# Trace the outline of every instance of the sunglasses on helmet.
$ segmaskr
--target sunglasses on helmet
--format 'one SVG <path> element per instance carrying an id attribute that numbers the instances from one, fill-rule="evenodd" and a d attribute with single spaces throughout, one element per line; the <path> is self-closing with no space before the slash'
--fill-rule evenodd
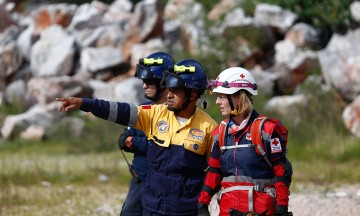
<path id="1" fill-rule="evenodd" d="M 139 64 L 137 64 L 136 68 L 135 77 L 137 77 L 141 79 L 159 79 L 159 77 L 156 77 L 150 69 L 150 68 L 147 67 Z"/>
<path id="2" fill-rule="evenodd" d="M 167 87 L 168 88 L 189 88 L 191 87 L 187 85 L 180 76 L 165 70 L 163 78 L 161 82 L 162 85 Z"/>

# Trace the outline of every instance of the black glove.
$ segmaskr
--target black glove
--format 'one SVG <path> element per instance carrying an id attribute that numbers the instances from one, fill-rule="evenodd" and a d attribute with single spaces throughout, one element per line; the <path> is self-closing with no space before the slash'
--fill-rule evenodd
<path id="1" fill-rule="evenodd" d="M 123 133 L 120 136 L 118 141 L 118 145 L 121 150 L 128 150 L 127 146 L 125 145 L 126 139 L 130 136 L 129 131 L 129 130 L 125 128 Z"/>
<path id="2" fill-rule="evenodd" d="M 198 205 L 198 216 L 210 216 L 209 210 L 208 209 L 208 205 L 203 205 L 205 204 L 201 203 Z"/>
<path id="3" fill-rule="evenodd" d="M 293 216 L 292 212 L 288 212 L 288 206 L 280 205 L 276 205 L 275 208 L 275 215 L 278 216 Z"/>
<path id="4" fill-rule="evenodd" d="M 244 213 L 234 209 L 230 208 L 229 211 L 229 215 L 232 216 L 243 216 L 247 214 L 248 213 Z"/>

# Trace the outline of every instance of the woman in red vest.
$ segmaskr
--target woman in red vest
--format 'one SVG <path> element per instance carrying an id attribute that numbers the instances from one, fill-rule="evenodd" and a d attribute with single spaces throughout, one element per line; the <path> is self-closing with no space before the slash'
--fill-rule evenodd
<path id="1" fill-rule="evenodd" d="M 225 70 L 211 83 L 217 96 L 216 103 L 220 109 L 221 115 L 228 117 L 213 131 L 214 143 L 209 162 L 209 168 L 205 180 L 203 189 L 198 200 L 198 215 L 209 215 L 208 206 L 213 195 L 218 192 L 218 198 L 221 216 L 236 215 L 243 215 L 239 213 L 252 212 L 261 213 L 265 215 L 293 215 L 288 211 L 289 191 L 292 174 L 292 167 L 286 156 L 287 129 L 278 122 L 270 119 L 262 121 L 265 117 L 258 114 L 253 108 L 252 95 L 258 95 L 256 81 L 250 72 L 240 67 L 233 67 Z"/>

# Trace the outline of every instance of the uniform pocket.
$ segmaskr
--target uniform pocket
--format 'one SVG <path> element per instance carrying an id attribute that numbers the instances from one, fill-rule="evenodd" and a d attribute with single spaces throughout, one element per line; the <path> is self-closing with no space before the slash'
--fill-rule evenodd
<path id="1" fill-rule="evenodd" d="M 200 155 L 204 155 L 206 151 L 206 146 L 202 141 L 191 139 L 184 139 L 184 147 L 185 149 Z"/>

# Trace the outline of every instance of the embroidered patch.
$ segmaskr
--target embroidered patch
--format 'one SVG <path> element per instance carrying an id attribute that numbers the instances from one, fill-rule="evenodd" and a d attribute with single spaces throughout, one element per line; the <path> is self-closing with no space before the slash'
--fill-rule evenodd
<path id="1" fill-rule="evenodd" d="M 142 105 L 140 106 L 144 109 L 151 109 L 152 106 L 150 105 Z"/>
<path id="2" fill-rule="evenodd" d="M 193 146 L 194 150 L 198 150 L 199 148 L 198 144 L 193 144 Z"/>
<path id="3" fill-rule="evenodd" d="M 158 122 L 157 127 L 158 131 L 161 133 L 165 133 L 168 129 L 168 123 L 164 120 L 160 120 L 162 121 Z"/>
<path id="4" fill-rule="evenodd" d="M 201 130 L 196 128 L 192 128 L 190 131 L 190 136 L 193 138 L 201 141 L 204 137 L 205 133 Z"/>
<path id="5" fill-rule="evenodd" d="M 279 138 L 273 138 L 275 139 L 271 139 L 270 142 L 271 149 L 271 153 L 277 153 L 282 152 L 282 148 L 280 143 Z"/>
<path id="6" fill-rule="evenodd" d="M 248 133 L 246 135 L 246 140 L 251 140 L 251 135 L 252 134 Z"/>

